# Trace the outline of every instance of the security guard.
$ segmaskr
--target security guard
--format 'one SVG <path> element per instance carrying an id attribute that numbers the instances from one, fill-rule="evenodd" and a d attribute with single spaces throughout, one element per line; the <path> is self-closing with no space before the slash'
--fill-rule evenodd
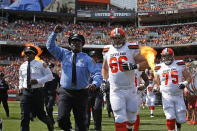
<path id="1" fill-rule="evenodd" d="M 82 35 L 78 34 L 74 34 L 70 36 L 68 40 L 71 50 L 70 50 L 63 48 L 57 46 L 55 41 L 56 39 L 57 33 L 61 33 L 63 29 L 60 25 L 57 25 L 49 37 L 46 46 L 49 51 L 54 57 L 60 61 L 61 61 L 62 67 L 62 71 L 60 83 L 61 84 L 61 88 L 59 89 L 58 108 L 58 114 L 57 121 L 60 128 L 65 131 L 69 131 L 70 129 L 70 113 L 72 109 L 74 111 L 73 112 L 75 120 L 75 131 L 87 131 L 86 122 L 86 112 L 88 96 L 88 91 L 93 90 L 100 87 L 102 80 L 102 76 L 100 70 L 97 69 L 91 57 L 87 55 L 88 54 L 82 52 L 83 45 L 85 44 L 85 39 Z M 91 73 L 92 75 L 93 80 L 91 84 L 88 82 Z"/>
<path id="2" fill-rule="evenodd" d="M 19 73 L 19 93 L 22 93 L 20 98 L 21 116 L 21 131 L 29 131 L 30 115 L 32 113 L 36 116 L 43 122 L 48 125 L 47 126 L 49 131 L 53 131 L 53 124 L 49 117 L 46 116 L 46 112 L 44 110 L 44 102 L 43 93 L 41 89 L 42 88 L 43 88 L 45 83 L 53 79 L 53 76 L 50 70 L 45 63 L 42 62 L 34 59 L 38 52 L 36 48 L 32 46 L 26 46 L 24 50 L 25 58 L 26 56 L 26 61 L 20 66 Z"/>
<path id="3" fill-rule="evenodd" d="M 5 108 L 6 116 L 9 117 L 9 109 L 7 101 L 8 99 L 8 95 L 7 91 L 9 88 L 9 87 L 4 78 L 4 75 L 1 71 L 0 74 L 0 104 L 2 101 L 3 104 L 4 110 Z"/>
<path id="4" fill-rule="evenodd" d="M 102 127 L 101 128 L 102 116 L 102 112 L 103 98 L 103 94 L 100 90 L 100 88 L 96 89 L 95 91 L 89 92 L 88 102 L 87 115 L 86 113 L 87 121 L 87 128 L 89 129 L 90 124 L 90 120 L 91 114 L 90 109 L 92 108 L 93 117 L 94 121 L 94 127 L 95 131 L 101 131 Z M 102 61 L 99 56 L 99 52 L 95 51 L 90 51 L 89 54 L 92 58 L 96 64 L 96 66 L 100 71 L 101 73 L 102 65 Z"/>
<path id="5" fill-rule="evenodd" d="M 48 67 L 49 67 L 53 75 L 54 79 L 51 81 L 46 82 L 44 88 L 44 100 L 46 108 L 47 113 L 49 117 L 50 117 L 53 122 L 54 124 L 55 122 L 53 116 L 53 107 L 55 103 L 56 97 L 56 90 L 58 86 L 59 88 L 60 82 L 60 78 L 57 73 L 55 73 L 53 72 L 54 66 L 54 64 L 52 63 L 48 63 Z"/>

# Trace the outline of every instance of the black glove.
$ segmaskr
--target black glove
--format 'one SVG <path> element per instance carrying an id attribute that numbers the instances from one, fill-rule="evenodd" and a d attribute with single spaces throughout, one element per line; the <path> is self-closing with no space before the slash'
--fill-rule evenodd
<path id="1" fill-rule="evenodd" d="M 183 81 L 185 82 L 180 82 L 178 88 L 180 89 L 184 89 L 188 83 L 187 81 Z"/>
<path id="2" fill-rule="evenodd" d="M 100 87 L 100 91 L 103 93 L 106 93 L 109 89 L 109 82 L 108 82 L 105 80 L 104 79 Z"/>
<path id="3" fill-rule="evenodd" d="M 179 87 L 179 89 L 184 89 L 185 87 L 185 85 L 184 84 L 180 84 Z"/>
<path id="4" fill-rule="evenodd" d="M 140 91 L 144 90 L 145 89 L 145 85 L 143 84 L 139 84 L 141 85 L 137 86 L 137 90 Z"/>
<path id="5" fill-rule="evenodd" d="M 157 89 L 153 89 L 153 93 L 156 94 L 158 92 Z"/>
<path id="6" fill-rule="evenodd" d="M 123 63 L 122 66 L 123 70 L 126 71 L 137 69 L 137 64 L 127 63 Z"/>

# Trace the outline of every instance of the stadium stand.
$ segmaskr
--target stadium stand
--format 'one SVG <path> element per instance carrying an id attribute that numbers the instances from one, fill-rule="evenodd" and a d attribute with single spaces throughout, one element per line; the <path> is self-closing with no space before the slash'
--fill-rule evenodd
<path id="1" fill-rule="evenodd" d="M 123 27 L 128 35 L 127 37 L 128 41 L 137 41 L 140 45 L 156 46 L 169 45 L 192 44 L 197 44 L 197 24 L 192 24 L 178 25 L 163 27 L 137 27 L 131 24 L 125 25 L 115 25 L 118 26 Z M 34 43 L 37 45 L 45 45 L 47 38 L 55 24 L 51 22 L 41 21 L 35 21 L 37 22 L 22 20 L 18 20 L 10 23 L 5 20 L 0 20 L 0 31 L 1 29 L 0 38 L 1 41 L 5 41 L 10 44 L 23 44 L 29 42 Z M 109 35 L 110 30 L 115 27 L 114 25 L 108 26 L 103 23 L 83 22 L 79 22 L 76 24 L 68 23 L 62 24 L 65 28 L 63 33 L 57 37 L 57 43 L 62 46 L 68 46 L 67 40 L 70 33 L 78 33 L 83 34 L 86 38 L 86 44 L 91 45 L 105 45 L 110 44 Z"/>

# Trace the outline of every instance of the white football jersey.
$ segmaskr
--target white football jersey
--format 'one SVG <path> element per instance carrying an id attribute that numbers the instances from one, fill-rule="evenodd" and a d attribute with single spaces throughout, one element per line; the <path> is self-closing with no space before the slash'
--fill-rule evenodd
<path id="1" fill-rule="evenodd" d="M 154 95 L 153 90 L 154 86 L 154 82 L 150 83 L 147 87 L 147 96 L 153 96 Z"/>
<path id="2" fill-rule="evenodd" d="M 135 71 L 133 70 L 124 72 L 121 66 L 122 64 L 126 62 L 135 64 L 135 62 L 134 58 L 139 52 L 139 48 L 138 44 L 134 43 L 126 43 L 120 48 L 114 48 L 113 45 L 108 45 L 104 48 L 103 53 L 103 59 L 107 61 L 109 69 L 109 75 L 110 89 L 116 88 L 117 89 L 124 89 L 135 88 Z"/>
<path id="3" fill-rule="evenodd" d="M 184 91 L 178 88 L 178 84 L 183 81 L 183 75 L 182 73 L 185 68 L 185 64 L 184 61 L 180 60 L 174 60 L 172 64 L 171 65 L 167 65 L 164 63 L 163 62 L 155 66 L 155 71 L 158 76 L 159 74 L 160 82 L 161 80 L 160 90 L 161 92 L 165 92 L 171 94 L 179 94 L 183 92 Z"/>

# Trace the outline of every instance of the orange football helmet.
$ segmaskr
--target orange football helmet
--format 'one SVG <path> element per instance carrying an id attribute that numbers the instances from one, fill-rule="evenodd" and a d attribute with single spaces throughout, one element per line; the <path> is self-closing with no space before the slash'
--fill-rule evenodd
<path id="1" fill-rule="evenodd" d="M 161 57 L 161 61 L 165 63 L 167 65 L 173 64 L 172 63 L 174 60 L 174 51 L 170 48 L 166 48 L 162 50 Z"/>
<path id="2" fill-rule="evenodd" d="M 125 33 L 123 29 L 119 28 L 116 28 L 112 30 L 110 34 L 110 36 L 112 39 L 112 44 L 115 48 L 119 48 L 122 47 L 125 43 Z"/>

